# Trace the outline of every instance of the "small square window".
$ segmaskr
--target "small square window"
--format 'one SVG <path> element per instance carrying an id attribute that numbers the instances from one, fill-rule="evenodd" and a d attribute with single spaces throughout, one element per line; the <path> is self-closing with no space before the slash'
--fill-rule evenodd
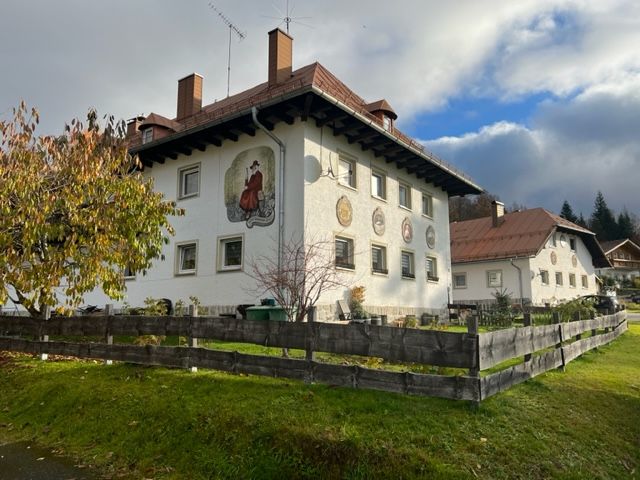
<path id="1" fill-rule="evenodd" d="M 153 127 L 151 127 L 144 130 L 143 129 L 142 136 L 142 142 L 143 144 L 150 143 L 153 139 Z"/>
<path id="2" fill-rule="evenodd" d="M 403 278 L 411 278 L 411 279 L 415 278 L 414 256 L 413 252 L 403 251 L 401 253 L 401 273 Z"/>
<path id="3" fill-rule="evenodd" d="M 342 268 L 351 269 L 351 270 L 355 269 L 354 258 L 354 242 L 352 239 L 341 237 L 335 237 L 335 266 Z"/>
<path id="4" fill-rule="evenodd" d="M 181 199 L 196 196 L 199 194 L 200 177 L 200 165 L 196 165 L 183 168 L 179 170 L 179 198 Z"/>
<path id="5" fill-rule="evenodd" d="M 380 172 L 376 171 L 372 171 L 371 178 L 371 192 L 372 196 L 382 199 L 386 199 L 386 175 Z"/>
<path id="6" fill-rule="evenodd" d="M 353 159 L 340 154 L 339 156 L 338 173 L 338 182 L 343 185 L 350 186 L 348 187 L 356 188 L 356 161 Z"/>
<path id="7" fill-rule="evenodd" d="M 546 270 L 541 270 L 540 273 L 541 281 L 542 285 L 549 285 L 549 272 Z"/>
<path id="8" fill-rule="evenodd" d="M 228 237 L 219 239 L 218 250 L 218 270 L 220 271 L 241 270 L 243 265 L 243 240 L 242 236 L 238 236 L 234 237 Z"/>
<path id="9" fill-rule="evenodd" d="M 422 196 L 422 214 L 427 216 L 429 217 L 433 217 L 433 198 L 430 194 L 423 193 Z"/>
<path id="10" fill-rule="evenodd" d="M 386 247 L 377 245 L 373 245 L 371 249 L 372 271 L 373 273 L 386 274 L 388 273 L 387 264 L 386 251 Z"/>
<path id="11" fill-rule="evenodd" d="M 487 286 L 490 288 L 502 287 L 502 271 L 500 270 L 493 270 L 491 271 L 487 271 Z"/>
<path id="12" fill-rule="evenodd" d="M 571 251 L 576 251 L 576 239 L 574 238 L 570 238 L 569 243 L 570 243 L 570 247 Z"/>
<path id="13" fill-rule="evenodd" d="M 460 289 L 467 288 L 467 274 L 465 273 L 454 273 L 453 276 L 453 287 L 457 289 Z"/>
<path id="14" fill-rule="evenodd" d="M 576 286 L 576 277 L 574 273 L 570 273 L 569 276 L 569 286 L 573 288 L 577 287 Z"/>
<path id="15" fill-rule="evenodd" d="M 581 278 L 582 288 L 588 288 L 588 279 L 587 275 L 582 275 Z"/>
<path id="16" fill-rule="evenodd" d="M 411 189 L 410 185 L 400 182 L 399 183 L 399 205 L 406 208 L 411 209 Z"/>
<path id="17" fill-rule="evenodd" d="M 561 286 L 563 285 L 563 276 L 562 272 L 556 272 L 555 276 L 556 278 L 556 285 Z"/>
<path id="18" fill-rule="evenodd" d="M 435 257 L 431 257 L 427 256 L 425 262 L 427 281 L 433 281 L 437 282 L 439 280 L 437 272 L 437 261 Z"/>
<path id="19" fill-rule="evenodd" d="M 194 241 L 193 243 L 185 243 L 177 245 L 177 274 L 183 275 L 184 274 L 196 274 L 197 258 L 197 245 Z"/>

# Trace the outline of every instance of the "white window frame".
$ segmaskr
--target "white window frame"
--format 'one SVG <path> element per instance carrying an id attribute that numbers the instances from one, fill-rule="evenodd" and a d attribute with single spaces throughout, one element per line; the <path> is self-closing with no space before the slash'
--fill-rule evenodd
<path id="1" fill-rule="evenodd" d="M 175 272 L 176 275 L 193 275 L 197 274 L 198 256 L 198 240 L 192 240 L 191 241 L 187 241 L 176 243 L 176 247 Z M 188 269 L 183 268 L 183 263 L 184 253 L 188 247 L 195 247 L 195 253 L 194 268 Z"/>
<path id="2" fill-rule="evenodd" d="M 421 206 L 422 210 L 422 215 L 427 217 L 430 218 L 434 218 L 433 207 L 433 195 L 430 195 L 432 194 L 426 192 L 422 192 Z M 426 212 L 425 210 L 425 199 L 427 200 L 427 203 L 428 207 Z"/>
<path id="3" fill-rule="evenodd" d="M 135 280 L 136 278 L 136 272 L 132 270 L 130 266 L 128 265 L 122 270 L 124 280 Z"/>
<path id="4" fill-rule="evenodd" d="M 487 283 L 487 287 L 490 288 L 499 288 L 503 286 L 503 274 L 502 270 L 487 270 L 486 273 Z M 492 275 L 496 275 L 497 273 L 499 281 L 492 281 Z"/>
<path id="5" fill-rule="evenodd" d="M 143 145 L 149 143 L 153 141 L 153 127 L 145 128 L 142 132 L 142 143 Z"/>
<path id="6" fill-rule="evenodd" d="M 387 251 L 387 247 L 383 245 L 379 244 L 371 244 L 371 270 L 373 274 L 380 275 L 388 275 Z M 374 263 L 374 255 L 373 253 L 376 249 L 380 251 L 382 267 L 377 269 L 375 268 Z"/>
<path id="7" fill-rule="evenodd" d="M 371 194 L 374 198 L 386 201 L 387 197 L 387 175 L 383 172 L 376 169 L 372 169 L 371 174 Z M 374 191 L 374 177 L 379 177 L 381 180 L 381 195 Z"/>
<path id="8" fill-rule="evenodd" d="M 574 252 L 577 250 L 577 239 L 574 237 L 570 237 L 569 240 L 570 250 Z"/>
<path id="9" fill-rule="evenodd" d="M 456 272 L 458 273 L 453 273 L 453 288 L 456 289 L 466 289 L 467 287 L 467 273 L 465 272 Z M 456 278 L 463 278 L 464 280 L 463 284 L 459 284 L 456 280 Z"/>
<path id="10" fill-rule="evenodd" d="M 393 126 L 393 122 L 392 118 L 387 115 L 384 115 L 383 113 L 383 128 L 387 131 L 391 131 L 391 130 Z"/>
<path id="11" fill-rule="evenodd" d="M 413 209 L 412 208 L 411 204 L 412 198 L 412 188 L 410 184 L 401 180 L 398 180 L 398 205 L 402 208 L 409 210 Z M 406 204 L 402 204 L 401 199 L 401 190 L 402 188 L 406 189 Z"/>
<path id="12" fill-rule="evenodd" d="M 348 155 L 342 152 L 338 152 L 338 183 L 343 186 L 357 190 L 357 161 L 355 158 Z M 348 163 L 350 167 L 347 173 L 342 173 L 343 168 L 342 166 L 342 162 Z"/>
<path id="13" fill-rule="evenodd" d="M 586 275 L 581 275 L 581 284 L 583 289 L 588 289 L 588 276 Z"/>
<path id="14" fill-rule="evenodd" d="M 400 264 L 401 276 L 404 279 L 408 279 L 415 280 L 415 255 L 413 251 L 405 250 L 401 250 L 401 260 Z M 405 254 L 409 260 L 409 272 L 405 273 L 403 269 L 403 259 Z"/>
<path id="15" fill-rule="evenodd" d="M 439 282 L 438 269 L 438 263 L 436 257 L 429 255 L 425 255 L 425 274 L 427 281 L 432 282 Z M 429 271 L 427 268 L 427 261 L 431 261 L 433 267 L 433 271 L 434 275 L 429 276 Z"/>
<path id="16" fill-rule="evenodd" d="M 568 277 L 569 283 L 569 287 L 572 288 L 576 288 L 577 283 L 576 282 L 576 277 L 575 273 L 569 273 Z"/>
<path id="17" fill-rule="evenodd" d="M 239 271 L 243 270 L 244 264 L 244 256 L 245 244 L 243 235 L 232 235 L 228 236 L 218 237 L 217 244 L 217 271 L 220 272 Z M 226 248 L 227 244 L 237 242 L 241 242 L 240 265 L 226 265 Z"/>
<path id="18" fill-rule="evenodd" d="M 201 166 L 199 163 L 186 166 L 178 169 L 178 199 L 184 199 L 191 198 L 199 196 L 200 191 L 201 171 Z M 187 175 L 193 174 L 193 173 L 197 173 L 198 177 L 196 191 L 189 193 L 185 193 L 186 181 Z"/>
<path id="19" fill-rule="evenodd" d="M 549 271 L 544 269 L 541 269 L 540 271 L 541 283 L 543 285 L 548 286 L 549 284 Z M 546 281 L 545 279 L 546 277 Z"/>
<path id="20" fill-rule="evenodd" d="M 334 261 L 336 268 L 341 269 L 353 271 L 355 270 L 355 257 L 354 253 L 355 249 L 355 244 L 354 239 L 341 235 L 334 235 Z M 338 242 L 344 242 L 347 246 L 347 263 L 339 263 L 337 256 L 338 250 L 336 246 Z"/>
<path id="21" fill-rule="evenodd" d="M 555 274 L 555 285 L 558 286 L 563 286 L 564 279 L 563 278 L 563 272 L 559 271 L 561 272 L 556 271 Z"/>

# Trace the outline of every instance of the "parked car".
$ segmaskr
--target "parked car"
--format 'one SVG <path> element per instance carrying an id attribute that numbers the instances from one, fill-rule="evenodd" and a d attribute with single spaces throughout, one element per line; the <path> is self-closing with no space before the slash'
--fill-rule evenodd
<path id="1" fill-rule="evenodd" d="M 617 298 L 612 296 L 606 295 L 589 295 L 585 296 L 579 297 L 580 302 L 586 305 L 590 305 L 594 307 L 598 313 L 605 314 L 609 313 L 611 311 L 618 312 L 624 308 L 619 303 Z"/>
<path id="2" fill-rule="evenodd" d="M 635 296 L 631 296 L 629 300 L 630 300 L 630 302 L 636 303 L 640 304 L 640 295 L 633 295 Z"/>

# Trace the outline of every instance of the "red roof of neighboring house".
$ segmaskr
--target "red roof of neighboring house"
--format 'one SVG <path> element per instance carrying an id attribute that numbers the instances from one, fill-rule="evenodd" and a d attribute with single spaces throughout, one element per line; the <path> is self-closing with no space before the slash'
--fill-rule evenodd
<path id="1" fill-rule="evenodd" d="M 545 245 L 548 238 L 556 229 L 577 234 L 583 239 L 593 258 L 594 266 L 610 266 L 592 232 L 542 208 L 527 210 L 504 214 L 502 223 L 497 227 L 493 227 L 492 217 L 487 217 L 454 223 L 450 224 L 451 249 L 452 263 L 460 263 L 535 256 Z"/>

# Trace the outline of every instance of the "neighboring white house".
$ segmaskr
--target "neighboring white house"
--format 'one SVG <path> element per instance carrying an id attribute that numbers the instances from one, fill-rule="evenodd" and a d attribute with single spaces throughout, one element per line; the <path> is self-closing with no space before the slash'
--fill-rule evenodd
<path id="1" fill-rule="evenodd" d="M 127 303 L 140 306 L 146 297 L 188 300 L 189 296 L 196 296 L 211 314 L 234 311 L 236 305 L 257 302 L 261 293 L 247 271 L 252 258 L 276 254 L 289 239 L 327 239 L 335 245 L 335 262 L 348 284 L 366 286 L 365 306 L 372 312 L 393 315 L 445 310 L 451 285 L 450 266 L 448 196 L 482 193 L 474 182 L 437 158 L 395 128 L 396 114 L 385 100 L 367 103 L 317 62 L 292 72 L 292 38 L 278 29 L 269 33 L 268 82 L 202 108 L 202 77 L 195 73 L 179 81 L 176 119 L 169 119 L 157 114 L 135 118 L 129 123 L 130 153 L 137 154 L 144 165 L 144 175 L 154 178 L 155 188 L 186 211 L 186 216 L 171 219 L 177 233 L 164 249 L 164 261 L 157 261 L 145 276 L 131 272 L 127 281 Z M 337 301 L 348 297 L 347 289 L 325 293 L 318 302 L 320 320 L 337 318 Z M 96 292 L 85 300 L 100 305 L 108 300 Z"/>
<path id="2" fill-rule="evenodd" d="M 453 295 L 454 302 L 480 302 L 494 299 L 493 293 L 507 291 L 514 300 L 535 305 L 554 304 L 584 295 L 598 293 L 598 287 L 595 269 L 610 265 L 593 233 L 541 208 L 532 209 L 505 214 L 503 203 L 493 201 L 491 217 L 451 223 L 451 238 Z"/>

